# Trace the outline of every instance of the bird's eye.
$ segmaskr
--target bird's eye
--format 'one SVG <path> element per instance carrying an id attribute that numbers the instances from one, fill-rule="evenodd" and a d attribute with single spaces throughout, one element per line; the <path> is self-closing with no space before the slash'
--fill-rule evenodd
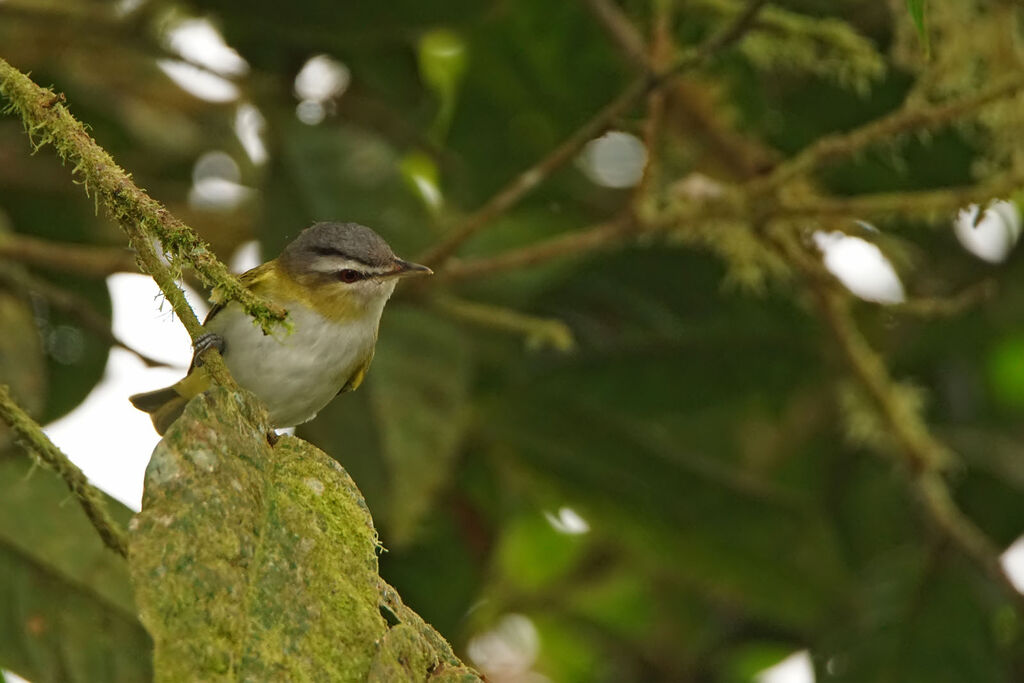
<path id="1" fill-rule="evenodd" d="M 346 283 L 352 283 L 362 279 L 362 274 L 356 270 L 350 269 L 343 269 L 338 274 L 338 279 Z"/>

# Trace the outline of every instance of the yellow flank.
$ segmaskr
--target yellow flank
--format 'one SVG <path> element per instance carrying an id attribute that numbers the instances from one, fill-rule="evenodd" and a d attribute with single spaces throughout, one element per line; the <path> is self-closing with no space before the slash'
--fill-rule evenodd
<path id="1" fill-rule="evenodd" d="M 204 367 L 194 367 L 191 372 L 173 386 L 176 393 L 180 396 L 186 399 L 190 399 L 202 393 L 211 387 L 211 382 L 208 374 Z"/>
<path id="2" fill-rule="evenodd" d="M 372 349 L 364 364 L 357 369 L 343 387 L 341 391 L 346 392 L 354 391 L 360 386 L 364 379 L 367 371 L 373 358 L 374 350 Z"/>

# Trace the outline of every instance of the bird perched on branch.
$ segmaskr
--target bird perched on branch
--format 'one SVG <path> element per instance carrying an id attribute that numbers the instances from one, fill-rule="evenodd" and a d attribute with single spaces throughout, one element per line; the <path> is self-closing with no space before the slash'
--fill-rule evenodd
<path id="1" fill-rule="evenodd" d="M 130 396 L 133 406 L 150 414 L 155 428 L 161 436 L 180 415 L 189 399 L 211 388 L 211 379 L 201 365 L 200 354 L 212 346 L 218 349 L 237 384 L 258 396 L 267 406 L 273 427 L 293 426 L 311 420 L 335 395 L 358 388 L 372 359 L 383 309 L 400 278 L 433 273 L 429 268 L 397 258 L 387 243 L 371 229 L 355 223 L 320 222 L 307 229 L 287 245 L 280 256 L 241 275 L 241 281 L 254 292 L 287 309 L 293 329 L 290 333 L 283 328 L 267 336 L 236 301 L 217 303 L 204 321 L 205 334 L 195 341 L 195 355 L 187 376 L 170 387 Z"/>

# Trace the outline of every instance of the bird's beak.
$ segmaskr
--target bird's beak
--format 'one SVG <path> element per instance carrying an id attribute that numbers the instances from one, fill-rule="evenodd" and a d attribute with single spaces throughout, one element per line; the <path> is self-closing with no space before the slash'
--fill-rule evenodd
<path id="1" fill-rule="evenodd" d="M 402 278 L 423 275 L 432 275 L 433 271 L 429 267 L 396 258 L 393 264 L 393 269 L 383 274 L 387 277 L 393 277 Z"/>

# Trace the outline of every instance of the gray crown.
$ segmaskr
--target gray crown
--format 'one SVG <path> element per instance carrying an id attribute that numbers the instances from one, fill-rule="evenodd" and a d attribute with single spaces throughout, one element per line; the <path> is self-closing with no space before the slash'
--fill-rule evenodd
<path id="1" fill-rule="evenodd" d="M 341 256 L 374 268 L 384 267 L 393 263 L 395 256 L 389 245 L 376 233 L 368 227 L 355 223 L 318 222 L 305 230 L 294 240 L 286 246 L 280 258 L 281 264 L 291 272 L 303 272 L 316 258 L 328 255 Z"/>

